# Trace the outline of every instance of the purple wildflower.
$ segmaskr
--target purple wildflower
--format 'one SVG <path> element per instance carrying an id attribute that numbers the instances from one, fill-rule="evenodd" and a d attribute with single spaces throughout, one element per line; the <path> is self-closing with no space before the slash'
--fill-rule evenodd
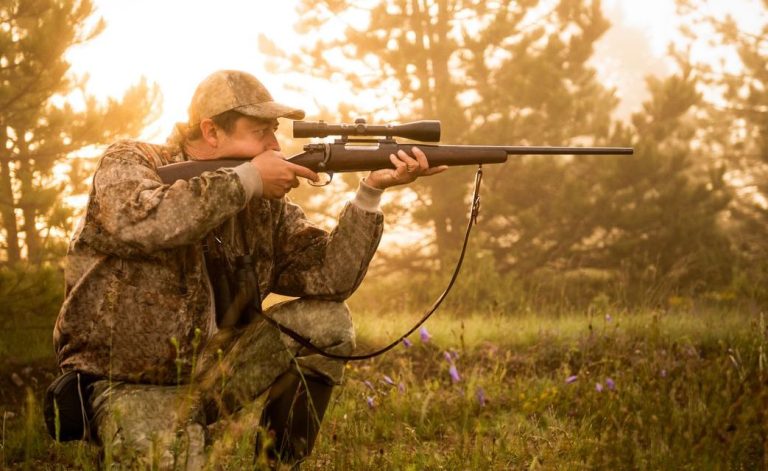
<path id="1" fill-rule="evenodd" d="M 400 393 L 404 393 L 406 388 L 404 383 L 402 382 L 401 381 L 398 385 L 398 390 Z"/>
<path id="2" fill-rule="evenodd" d="M 486 397 L 483 388 L 479 387 L 478 387 L 476 391 L 476 397 L 478 402 L 481 407 L 484 407 L 486 404 Z"/>
<path id="3" fill-rule="evenodd" d="M 407 338 L 404 338 L 402 342 L 403 342 L 403 345 L 407 348 L 412 346 L 413 345 L 411 341 Z"/>
<path id="4" fill-rule="evenodd" d="M 577 382 L 578 376 L 576 375 L 571 375 L 565 379 L 565 383 L 568 384 L 574 383 L 576 380 Z"/>
<path id="5" fill-rule="evenodd" d="M 615 390 L 616 386 L 614 381 L 612 378 L 608 377 L 605 381 L 606 385 L 607 386 L 609 390 Z"/>
<path id="6" fill-rule="evenodd" d="M 387 375 L 383 375 L 383 381 L 387 384 L 391 385 L 391 386 L 395 385 L 395 383 L 391 377 Z"/>
<path id="7" fill-rule="evenodd" d="M 364 383 L 365 385 L 373 391 L 375 392 L 375 389 L 373 385 L 369 380 L 365 380 Z"/>
<path id="8" fill-rule="evenodd" d="M 451 365 L 449 369 L 449 373 L 453 382 L 455 383 L 460 381 L 461 379 L 455 364 L 451 364 Z"/>
<path id="9" fill-rule="evenodd" d="M 369 408 L 371 409 L 375 408 L 375 404 L 374 399 L 371 395 L 366 398 L 366 402 Z"/>
<path id="10" fill-rule="evenodd" d="M 600 383 L 596 383 L 595 388 L 596 391 L 598 392 L 602 392 L 604 389 L 603 385 Z"/>
<path id="11" fill-rule="evenodd" d="M 453 358 L 449 352 L 447 351 L 444 352 L 444 357 L 447 362 L 452 363 L 453 363 Z"/>
<path id="12" fill-rule="evenodd" d="M 427 343 L 431 340 L 431 336 L 427 330 L 423 325 L 420 329 L 420 336 L 421 340 L 423 343 Z"/>

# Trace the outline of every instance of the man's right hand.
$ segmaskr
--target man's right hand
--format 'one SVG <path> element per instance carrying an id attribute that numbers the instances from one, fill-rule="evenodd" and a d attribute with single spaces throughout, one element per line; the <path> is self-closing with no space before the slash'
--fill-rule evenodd
<path id="1" fill-rule="evenodd" d="M 287 161 L 281 152 L 273 150 L 268 150 L 251 159 L 251 163 L 257 167 L 260 173 L 262 184 L 262 198 L 277 199 L 281 198 L 292 189 L 299 186 L 299 182 L 298 177 L 302 177 L 318 183 L 319 177 L 317 173 L 305 167 L 300 166 Z"/>

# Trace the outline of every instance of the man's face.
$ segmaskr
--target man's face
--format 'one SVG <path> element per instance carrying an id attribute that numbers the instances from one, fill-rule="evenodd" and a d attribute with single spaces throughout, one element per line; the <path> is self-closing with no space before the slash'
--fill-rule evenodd
<path id="1" fill-rule="evenodd" d="M 217 150 L 217 157 L 251 158 L 268 150 L 280 151 L 280 146 L 275 135 L 278 125 L 278 120 L 262 120 L 242 115 L 235 123 L 234 130 L 228 134 L 219 128 L 219 143 Z"/>

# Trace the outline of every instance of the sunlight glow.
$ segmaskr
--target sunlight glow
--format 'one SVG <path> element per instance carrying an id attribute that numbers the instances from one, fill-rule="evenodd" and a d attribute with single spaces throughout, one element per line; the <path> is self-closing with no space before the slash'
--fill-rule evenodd
<path id="1" fill-rule="evenodd" d="M 186 120 L 186 109 L 195 87 L 209 73 L 223 68 L 241 69 L 252 73 L 262 80 L 277 100 L 306 110 L 308 119 L 313 120 L 323 108 L 333 109 L 342 100 L 349 100 L 349 90 L 342 84 L 302 77 L 276 75 L 269 72 L 266 58 L 259 51 L 259 38 L 261 34 L 287 55 L 298 53 L 302 46 L 331 38 L 319 36 L 325 32 L 312 30 L 299 34 L 295 28 L 298 17 L 296 0 L 269 3 L 244 0 L 222 0 L 213 4 L 199 0 L 135 0 L 129 3 L 110 0 L 94 0 L 97 10 L 91 21 L 93 25 L 102 17 L 106 22 L 106 29 L 93 40 L 70 49 L 67 54 L 73 74 L 88 77 L 86 92 L 101 100 L 120 98 L 125 91 L 143 77 L 159 85 L 162 95 L 162 108 L 159 119 L 146 128 L 139 138 L 162 143 L 172 130 L 174 123 Z M 644 79 L 650 75 L 662 76 L 670 72 L 669 60 L 665 57 L 668 45 L 679 37 L 673 0 L 603 0 L 603 10 L 613 25 L 597 46 L 593 62 L 604 84 L 615 88 L 620 102 L 616 117 L 626 118 L 640 107 L 647 96 Z M 719 15 L 731 14 L 749 30 L 756 30 L 765 18 L 757 14 L 759 7 L 757 0 L 709 0 L 708 10 Z M 353 99 L 360 103 L 384 103 L 383 108 L 392 108 L 391 116 L 375 116 L 380 120 L 395 119 L 399 112 L 408 111 L 403 104 L 387 98 L 393 95 L 389 89 L 370 90 Z M 326 14 L 339 25 L 335 30 L 339 35 L 347 25 L 365 25 L 366 4 L 359 3 L 356 8 L 342 15 Z M 82 94 L 75 92 L 67 98 L 74 107 L 83 102 Z M 705 50 L 692 53 L 716 55 L 714 51 Z M 462 96 L 469 106 L 474 97 Z M 93 149 L 88 155 L 98 155 L 98 149 Z M 383 87 L 395 87 L 391 80 Z M 472 24 L 461 25 L 464 30 Z"/>
<path id="2" fill-rule="evenodd" d="M 87 91 L 98 98 L 119 97 L 131 85 L 137 83 L 142 76 L 159 85 L 163 96 L 163 109 L 160 119 L 145 130 L 141 138 L 158 142 L 166 138 L 175 122 L 185 119 L 188 102 L 198 82 L 213 70 L 233 68 L 249 71 L 261 79 L 277 99 L 305 109 L 309 117 L 317 114 L 322 107 L 332 107 L 349 92 L 341 87 L 310 82 L 290 83 L 290 78 L 275 76 L 266 70 L 265 58 L 258 53 L 259 34 L 263 34 L 287 54 L 298 53 L 302 39 L 295 29 L 297 0 L 264 3 L 244 0 L 222 0 L 213 4 L 199 0 L 131 1 L 95 0 L 97 11 L 92 23 L 102 16 L 107 24 L 105 31 L 93 40 L 71 49 L 68 54 L 73 74 L 89 76 Z M 622 103 L 619 115 L 624 116 L 638 108 L 643 98 L 644 80 L 647 75 L 665 72 L 664 57 L 668 45 L 677 34 L 674 0 L 603 0 L 604 11 L 614 26 L 596 52 L 595 64 L 607 84 L 615 86 Z M 710 0 L 710 10 L 719 14 L 732 13 L 749 28 L 756 28 L 755 3 L 750 1 Z M 604 47 L 619 34 L 635 34 L 646 50 L 621 51 Z M 339 24 L 339 33 L 349 24 L 358 24 L 362 10 L 335 19 Z M 372 92 L 360 100 L 380 99 L 384 91 Z M 309 41 L 322 40 L 310 31 L 307 36 Z"/>
<path id="3" fill-rule="evenodd" d="M 312 102 L 301 101 L 286 90 L 279 77 L 270 76 L 264 69 L 264 61 L 258 50 L 258 37 L 261 32 L 290 54 L 295 45 L 293 28 L 296 18 L 294 2 L 263 2 L 223 0 L 212 3 L 199 0 L 134 0 L 130 2 L 95 0 L 97 11 L 93 22 L 101 15 L 108 25 L 103 33 L 88 43 L 71 49 L 68 55 L 74 73 L 78 75 L 89 74 L 88 91 L 99 98 L 120 97 L 125 90 L 144 76 L 151 83 L 159 84 L 163 97 L 163 116 L 145 131 L 141 138 L 163 141 L 170 132 L 175 122 L 186 119 L 186 109 L 196 85 L 207 75 L 215 70 L 229 68 L 245 70 L 259 77 L 278 99 L 307 108 Z"/>

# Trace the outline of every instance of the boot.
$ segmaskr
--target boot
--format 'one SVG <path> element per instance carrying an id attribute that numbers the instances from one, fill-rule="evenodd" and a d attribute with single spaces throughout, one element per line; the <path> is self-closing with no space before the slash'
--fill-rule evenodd
<path id="1" fill-rule="evenodd" d="M 301 376 L 295 371 L 290 371 L 279 378 L 271 389 L 259 423 L 271 439 L 266 441 L 260 432 L 257 437 L 255 449 L 257 460 L 266 444 L 267 460 L 287 464 L 294 464 L 303 461 L 312 451 L 326 409 L 330 401 L 333 385 L 317 377 Z"/>

